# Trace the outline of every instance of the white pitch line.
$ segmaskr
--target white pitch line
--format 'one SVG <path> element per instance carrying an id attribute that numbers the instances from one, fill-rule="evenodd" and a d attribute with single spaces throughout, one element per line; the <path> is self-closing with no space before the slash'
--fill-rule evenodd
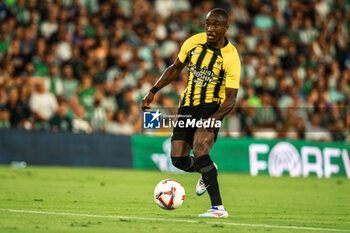
<path id="1" fill-rule="evenodd" d="M 255 227 L 272 228 L 287 229 L 306 230 L 323 231 L 346 232 L 350 232 L 350 230 L 346 229 L 322 228 L 307 227 L 293 226 L 281 226 L 277 225 L 257 224 L 238 223 L 230 222 L 225 222 L 203 221 L 192 220 L 172 219 L 157 218 L 141 217 L 124 216 L 104 215 L 85 214 L 69 213 L 54 212 L 38 211 L 27 210 L 7 209 L 0 209 L 0 211 L 8 212 L 25 213 L 38 214 L 55 215 L 70 216 L 89 217 L 100 218 L 123 219 L 142 220 L 157 221 L 176 222 L 191 223 L 222 224 L 222 225 L 239 226 Z"/>

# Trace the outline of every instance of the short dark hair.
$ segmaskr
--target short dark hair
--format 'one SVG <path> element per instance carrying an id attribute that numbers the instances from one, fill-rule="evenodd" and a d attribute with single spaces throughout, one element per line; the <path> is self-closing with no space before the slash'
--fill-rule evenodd
<path id="1" fill-rule="evenodd" d="M 229 18 L 227 11 L 221 8 L 215 8 L 210 11 L 210 13 L 216 14 L 222 16 L 226 22 L 228 22 L 228 18 Z"/>

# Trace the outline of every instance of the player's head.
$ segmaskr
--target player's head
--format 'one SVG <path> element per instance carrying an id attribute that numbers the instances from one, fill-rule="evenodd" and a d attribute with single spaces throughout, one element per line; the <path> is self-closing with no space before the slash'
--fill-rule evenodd
<path id="1" fill-rule="evenodd" d="M 216 8 L 212 10 L 207 14 L 205 25 L 205 29 L 207 34 L 207 41 L 212 44 L 215 44 L 224 39 L 225 34 L 228 28 L 228 16 L 227 12 L 223 9 L 219 8 Z"/>

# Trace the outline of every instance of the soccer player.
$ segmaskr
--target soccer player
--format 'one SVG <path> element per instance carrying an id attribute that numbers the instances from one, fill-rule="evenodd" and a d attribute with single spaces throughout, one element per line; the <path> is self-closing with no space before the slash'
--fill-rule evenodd
<path id="1" fill-rule="evenodd" d="M 142 99 L 142 107 L 143 111 L 150 108 L 155 95 L 159 90 L 173 81 L 181 72 L 186 65 L 189 72 L 187 87 L 181 96 L 178 112 L 179 120 L 187 121 L 190 114 L 190 119 L 200 120 L 205 119 L 220 120 L 233 109 L 239 87 L 240 72 L 241 68 L 240 61 L 237 50 L 228 40 L 225 35 L 228 29 L 228 15 L 226 11 L 220 8 L 216 8 L 208 12 L 205 23 L 205 33 L 200 33 L 193 36 L 186 40 L 182 46 L 177 58 L 173 64 L 167 68 L 147 95 Z M 188 172 L 200 172 L 202 176 L 198 180 L 196 188 L 197 195 L 201 195 L 207 190 L 210 197 L 212 207 L 205 213 L 198 216 L 200 217 L 227 218 L 228 214 L 222 204 L 217 177 L 217 168 L 209 155 L 210 150 L 216 140 L 219 128 L 211 127 L 203 127 L 199 128 L 193 127 L 182 128 L 178 126 L 174 128 L 171 143 L 171 157 L 173 165 L 178 168 Z M 192 148 L 194 157 L 189 155 Z"/>

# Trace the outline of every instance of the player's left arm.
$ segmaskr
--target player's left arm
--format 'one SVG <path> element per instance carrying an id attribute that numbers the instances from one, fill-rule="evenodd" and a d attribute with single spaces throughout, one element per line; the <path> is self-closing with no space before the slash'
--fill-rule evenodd
<path id="1" fill-rule="evenodd" d="M 213 114 L 210 118 L 217 120 L 221 120 L 234 108 L 239 87 L 241 65 L 237 50 L 235 48 L 232 52 L 224 57 L 224 62 L 223 67 L 225 71 L 225 77 L 226 81 L 225 86 L 225 99 L 224 101 L 216 113 Z M 215 129 L 207 129 L 211 131 Z"/>

